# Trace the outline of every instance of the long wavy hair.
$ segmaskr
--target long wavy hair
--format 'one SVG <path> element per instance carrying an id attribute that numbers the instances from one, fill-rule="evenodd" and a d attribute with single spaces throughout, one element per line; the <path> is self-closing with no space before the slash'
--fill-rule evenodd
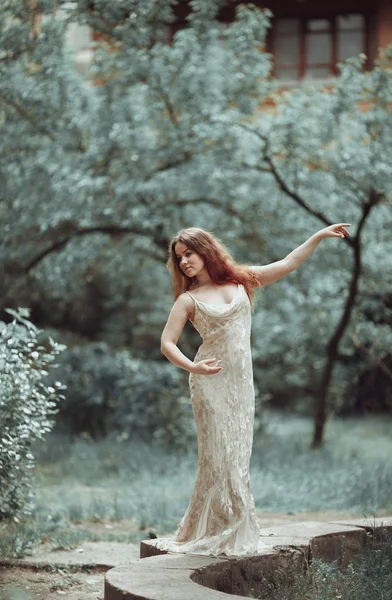
<path id="1" fill-rule="evenodd" d="M 192 227 L 180 230 L 170 241 L 168 249 L 169 255 L 166 265 L 172 276 L 173 292 L 175 300 L 182 293 L 192 288 L 195 283 L 195 277 L 188 277 L 180 268 L 175 249 L 176 243 L 181 242 L 204 259 L 205 266 L 212 281 L 219 286 L 231 282 L 243 285 L 253 308 L 253 302 L 255 290 L 259 285 L 256 275 L 248 266 L 235 262 L 229 251 L 221 241 L 211 233 L 196 227 Z"/>

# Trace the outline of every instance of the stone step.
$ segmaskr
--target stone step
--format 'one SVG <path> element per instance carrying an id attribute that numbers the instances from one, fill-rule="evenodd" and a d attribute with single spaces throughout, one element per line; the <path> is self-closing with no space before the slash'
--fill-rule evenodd
<path id="1" fill-rule="evenodd" d="M 271 588 L 284 581 L 288 583 L 300 573 L 304 573 L 312 560 L 316 558 L 327 562 L 336 561 L 339 566 L 346 566 L 364 549 L 371 543 L 381 542 L 388 535 L 392 535 L 392 517 L 322 522 L 317 521 L 289 522 L 262 529 L 261 539 L 268 547 L 260 553 L 243 557 L 214 557 L 169 553 L 156 548 L 156 540 L 143 540 L 140 545 L 140 559 L 107 571 L 105 579 L 105 600 L 228 600 L 231 595 L 244 599 L 251 595 L 268 600 Z"/>

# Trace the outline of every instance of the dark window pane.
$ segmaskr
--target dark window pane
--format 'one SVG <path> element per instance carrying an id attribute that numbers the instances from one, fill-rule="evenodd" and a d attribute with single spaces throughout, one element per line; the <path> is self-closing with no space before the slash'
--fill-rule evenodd
<path id="1" fill-rule="evenodd" d="M 282 34 L 290 34 L 299 33 L 300 27 L 300 23 L 299 19 L 294 19 L 289 18 L 285 19 L 276 19 L 274 26 L 275 31 L 278 36 Z"/>
<path id="2" fill-rule="evenodd" d="M 336 15 L 338 16 L 331 18 L 314 18 L 302 20 L 298 18 L 280 18 L 275 20 L 273 24 L 273 48 L 276 77 L 281 80 L 297 80 L 303 67 L 305 71 L 305 79 L 324 79 L 333 76 L 335 67 L 332 63 L 333 49 L 332 44 L 336 42 L 337 61 L 341 61 L 364 52 L 366 48 L 365 16 L 358 13 Z M 301 43 L 304 43 L 304 55 L 301 60 Z"/>
<path id="3" fill-rule="evenodd" d="M 319 33 L 317 34 L 308 34 L 306 37 L 306 63 L 329 63 L 331 59 L 331 38 L 330 34 L 326 33 Z"/>
<path id="4" fill-rule="evenodd" d="M 323 79 L 328 77 L 331 75 L 330 68 L 326 66 L 308 66 L 306 70 L 305 77 L 303 78 L 312 80 L 315 79 Z"/>
<path id="5" fill-rule="evenodd" d="M 355 56 L 364 51 L 364 32 L 344 31 L 338 32 L 338 61 L 344 60 L 350 57 Z"/>
<path id="6" fill-rule="evenodd" d="M 312 19 L 307 22 L 307 30 L 312 32 L 323 31 L 329 31 L 330 29 L 330 21 L 327 19 Z"/>
<path id="7" fill-rule="evenodd" d="M 357 14 L 352 14 L 350 15 L 339 16 L 337 20 L 338 29 L 343 30 L 364 30 L 364 19 L 363 15 Z"/>
<path id="8" fill-rule="evenodd" d="M 299 36 L 284 36 L 282 37 L 277 37 L 275 40 L 275 62 L 280 65 L 294 65 L 298 64 L 299 58 Z"/>
<path id="9" fill-rule="evenodd" d="M 298 80 L 299 76 L 298 69 L 294 68 L 289 68 L 285 69 L 277 67 L 276 66 L 275 71 L 276 78 L 282 81 L 293 81 Z"/>

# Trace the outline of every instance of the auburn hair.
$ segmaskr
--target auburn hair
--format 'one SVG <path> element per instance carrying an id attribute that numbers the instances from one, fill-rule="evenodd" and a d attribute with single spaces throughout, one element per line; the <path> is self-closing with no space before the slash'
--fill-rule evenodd
<path id="1" fill-rule="evenodd" d="M 253 301 L 256 287 L 260 285 L 255 273 L 247 266 L 236 262 L 222 241 L 211 233 L 196 227 L 181 229 L 170 241 L 168 249 L 169 255 L 166 265 L 172 276 L 173 293 L 175 300 L 182 293 L 192 288 L 195 282 L 195 277 L 188 277 L 180 268 L 175 249 L 176 243 L 181 242 L 204 259 L 205 266 L 211 279 L 215 284 L 220 285 L 231 282 L 243 285 L 253 308 Z"/>

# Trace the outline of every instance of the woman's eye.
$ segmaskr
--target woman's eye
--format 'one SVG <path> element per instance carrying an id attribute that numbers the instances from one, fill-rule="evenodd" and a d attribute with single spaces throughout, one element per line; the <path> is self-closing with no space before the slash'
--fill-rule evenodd
<path id="1" fill-rule="evenodd" d="M 192 253 L 193 252 L 189 251 L 185 253 L 184 256 L 189 257 Z M 178 256 L 176 257 L 178 262 L 180 262 L 182 257 L 180 256 Z"/>

